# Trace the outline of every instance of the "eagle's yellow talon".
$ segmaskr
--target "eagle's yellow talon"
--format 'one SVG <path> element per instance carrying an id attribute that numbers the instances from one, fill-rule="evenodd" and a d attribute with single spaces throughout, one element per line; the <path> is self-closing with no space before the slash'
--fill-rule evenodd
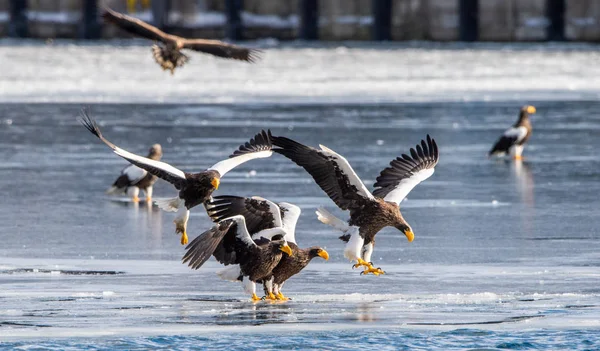
<path id="1" fill-rule="evenodd" d="M 288 301 L 290 299 L 286 297 L 280 292 L 276 295 L 276 296 L 278 300 L 284 301 Z"/>
<path id="2" fill-rule="evenodd" d="M 369 263 L 360 258 L 358 258 L 357 261 L 357 263 L 353 265 L 353 269 L 356 268 L 360 268 L 362 266 L 372 268 L 372 265 Z"/>
<path id="3" fill-rule="evenodd" d="M 183 245 L 187 245 L 188 243 L 188 237 L 186 232 L 185 231 L 182 233 L 181 240 L 181 244 Z"/>
<path id="4" fill-rule="evenodd" d="M 252 301 L 255 302 L 259 301 L 262 299 L 259 297 L 254 293 L 251 298 Z"/>
<path id="5" fill-rule="evenodd" d="M 271 291 L 265 298 L 266 300 L 270 300 L 274 301 L 278 299 L 276 297 Z"/>
<path id="6" fill-rule="evenodd" d="M 370 273 L 371 273 L 376 276 L 378 276 L 386 273 L 380 268 L 373 268 L 372 266 L 370 267 L 365 268 L 365 270 L 361 272 L 361 275 L 366 275 Z"/>
<path id="7" fill-rule="evenodd" d="M 134 196 L 132 199 L 132 202 L 135 203 L 139 203 L 140 200 L 138 196 Z"/>
<path id="8" fill-rule="evenodd" d="M 146 197 L 146 202 L 151 203 L 152 202 L 152 198 L 150 197 Z"/>

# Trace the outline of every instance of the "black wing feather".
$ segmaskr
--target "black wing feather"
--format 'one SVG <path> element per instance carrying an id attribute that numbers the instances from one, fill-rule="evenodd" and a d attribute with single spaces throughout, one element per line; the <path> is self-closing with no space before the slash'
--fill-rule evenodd
<path id="1" fill-rule="evenodd" d="M 252 235 L 262 230 L 274 227 L 274 218 L 267 203 L 258 199 L 226 195 L 224 196 L 215 196 L 206 204 L 207 212 L 211 219 L 215 222 L 217 222 L 223 219 L 237 215 L 242 215 L 245 219 L 248 232 Z"/>
<path id="2" fill-rule="evenodd" d="M 413 148 L 410 149 L 411 156 L 404 154 L 390 162 L 390 167 L 385 168 L 380 174 L 374 185 L 375 189 L 372 195 L 383 198 L 397 186 L 402 180 L 410 177 L 415 173 L 422 170 L 434 168 L 439 160 L 439 153 L 437 145 L 434 139 L 427 135 L 427 141 L 422 140 L 420 144 L 416 146 L 416 150 Z"/>
<path id="3" fill-rule="evenodd" d="M 272 150 L 288 158 L 307 171 L 326 194 L 335 202 L 337 206 L 344 210 L 358 208 L 364 202 L 365 198 L 358 194 L 358 190 L 355 186 L 351 184 L 346 174 L 344 174 L 333 159 L 314 148 L 306 146 L 288 138 L 271 136 L 273 145 L 279 147 Z"/>
<path id="4" fill-rule="evenodd" d="M 141 20 L 115 11 L 109 8 L 105 8 L 102 17 L 106 22 L 111 23 L 128 32 L 151 40 L 165 42 L 167 41 L 168 35 L 159 29 Z"/>
<path id="5" fill-rule="evenodd" d="M 508 137 L 504 135 L 502 135 L 490 150 L 488 154 L 490 156 L 497 153 L 508 153 L 511 146 L 515 145 L 517 141 L 517 136 L 512 137 Z"/>
<path id="6" fill-rule="evenodd" d="M 242 145 L 232 154 L 228 157 L 236 157 L 241 155 L 263 151 L 267 151 L 272 149 L 272 143 L 271 139 L 272 137 L 270 129 L 266 131 L 262 130 L 246 143 Z"/>
<path id="7" fill-rule="evenodd" d="M 196 39 L 183 39 L 183 48 L 210 54 L 218 57 L 239 60 L 253 63 L 260 59 L 261 51 L 227 43 L 218 40 Z"/>
<path id="8" fill-rule="evenodd" d="M 217 251 L 220 246 L 223 247 L 223 238 L 230 232 L 232 227 L 235 227 L 233 220 L 224 220 L 217 224 L 194 239 L 186 248 L 186 252 L 182 259 L 183 263 L 188 263 L 188 266 L 194 269 L 198 269 Z M 222 255 L 217 259 L 220 261 L 235 261 L 235 257 L 232 258 Z"/>

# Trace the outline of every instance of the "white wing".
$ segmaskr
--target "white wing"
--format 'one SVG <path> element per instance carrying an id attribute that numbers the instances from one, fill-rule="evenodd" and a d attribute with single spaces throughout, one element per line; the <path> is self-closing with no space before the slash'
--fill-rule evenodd
<path id="1" fill-rule="evenodd" d="M 350 184 L 356 187 L 359 194 L 368 199 L 374 199 L 374 198 L 370 191 L 366 187 L 358 176 L 354 171 L 349 163 L 345 158 L 334 151 L 330 149 L 323 145 L 319 145 L 322 153 L 332 158 L 341 170 L 347 177 Z"/>
<path id="2" fill-rule="evenodd" d="M 113 152 L 127 160 L 131 163 L 173 184 L 179 183 L 182 180 L 186 179 L 184 172 L 164 162 L 154 160 L 128 152 L 109 141 L 103 136 L 99 127 L 94 119 L 89 115 L 89 111 L 85 110 L 81 110 L 81 122 L 88 130 L 113 150 Z"/>
<path id="3" fill-rule="evenodd" d="M 236 231 L 236 238 L 242 242 L 246 245 L 250 247 L 256 246 L 256 245 L 248 231 L 246 225 L 245 221 L 244 216 L 240 215 L 237 215 L 230 218 L 230 219 L 236 222 L 237 226 Z"/>
<path id="4" fill-rule="evenodd" d="M 282 209 L 283 213 L 283 217 L 282 219 L 283 223 L 283 227 L 286 233 L 284 238 L 286 241 L 296 243 L 295 234 L 296 225 L 298 220 L 301 213 L 301 209 L 297 206 L 286 202 L 281 202 L 277 205 Z"/>
<path id="5" fill-rule="evenodd" d="M 126 175 L 128 180 L 129 180 L 130 184 L 135 184 L 142 180 L 148 173 L 147 171 L 136 166 L 132 164 L 123 169 L 121 173 L 122 175 Z"/>
<path id="6" fill-rule="evenodd" d="M 252 239 L 255 240 L 262 238 L 269 239 L 267 240 L 272 240 L 273 236 L 278 235 L 283 235 L 285 240 L 286 236 L 286 232 L 284 228 L 280 227 L 274 227 L 276 228 L 271 228 L 262 230 L 252 235 Z"/>
<path id="7" fill-rule="evenodd" d="M 518 143 L 523 140 L 526 136 L 528 132 L 527 128 L 523 126 L 519 126 L 521 127 L 512 127 L 506 130 L 503 135 L 504 136 L 508 138 L 515 139 L 515 143 Z"/>
<path id="8" fill-rule="evenodd" d="M 432 168 L 430 169 L 425 169 L 417 172 L 408 178 L 402 179 L 394 189 L 387 194 L 384 198 L 385 201 L 391 202 L 395 202 L 399 204 L 410 192 L 416 185 L 430 177 L 434 173 L 434 169 Z"/>
<path id="9" fill-rule="evenodd" d="M 234 168 L 241 164 L 254 159 L 271 157 L 272 153 L 271 134 L 270 130 L 265 131 L 263 130 L 247 142 L 239 147 L 230 157 L 230 158 L 219 162 L 208 169 L 218 171 L 221 177 Z"/>
<path id="10" fill-rule="evenodd" d="M 242 155 L 233 157 L 219 162 L 215 164 L 207 170 L 214 170 L 219 172 L 220 176 L 223 176 L 232 169 L 246 162 L 254 159 L 271 157 L 269 156 L 273 155 L 271 150 L 266 150 L 253 153 L 244 154 Z"/>
<path id="11" fill-rule="evenodd" d="M 390 162 L 390 166 L 384 169 L 376 180 L 374 194 L 388 202 L 395 202 L 399 204 L 416 185 L 428 178 L 434 173 L 434 168 L 439 160 L 439 151 L 434 139 L 427 135 L 427 141 L 423 140 L 414 148 L 410 149 L 410 156 L 405 154 Z"/>
<path id="12" fill-rule="evenodd" d="M 132 153 L 120 148 L 115 145 L 111 143 L 112 144 L 111 149 L 112 147 L 114 153 L 124 158 L 130 162 L 142 168 L 159 177 L 171 182 L 169 179 L 165 179 L 164 173 L 185 180 L 185 173 L 182 171 L 164 162 L 154 160 L 141 156 Z"/>

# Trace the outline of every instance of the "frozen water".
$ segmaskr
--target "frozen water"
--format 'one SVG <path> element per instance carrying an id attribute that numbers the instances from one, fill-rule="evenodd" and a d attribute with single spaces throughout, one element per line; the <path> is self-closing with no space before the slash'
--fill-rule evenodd
<path id="1" fill-rule="evenodd" d="M 0 349 L 224 349 L 354 349 L 564 349 L 591 350 L 600 348 L 600 292 L 598 212 L 600 127 L 598 72 L 596 50 L 587 46 L 505 46 L 409 45 L 386 50 L 380 47 L 284 47 L 266 51 L 264 61 L 252 66 L 197 56 L 173 77 L 158 70 L 144 45 L 14 45 L 6 40 L 0 48 L 1 62 L 19 62 L 20 70 L 0 70 L 0 157 L 0 329 Z M 223 178 L 218 194 L 255 195 L 295 203 L 303 209 L 296 233 L 300 246 L 322 245 L 331 253 L 330 262 L 316 261 L 286 284 L 285 293 L 295 299 L 287 303 L 250 303 L 239 285 L 218 280 L 214 272 L 221 267 L 212 261 L 196 272 L 179 263 L 183 252 L 172 223 L 174 215 L 148 206 L 114 201 L 102 194 L 126 164 L 78 124 L 76 117 L 83 104 L 88 103 L 108 139 L 131 151 L 144 154 L 152 143 L 163 143 L 164 160 L 187 171 L 197 171 L 214 164 L 263 127 L 313 146 L 322 143 L 347 157 L 369 188 L 386 164 L 430 133 L 439 143 L 442 159 L 433 176 L 413 190 L 401 208 L 416 234 L 412 244 L 393 228 L 378 234 L 372 261 L 388 273 L 382 277 L 360 276 L 343 257 L 337 234 L 317 221 L 313 210 L 322 205 L 345 218 L 302 170 L 278 155 L 241 166 Z M 487 160 L 485 154 L 500 133 L 514 121 L 519 107 L 525 103 L 535 104 L 534 133 L 522 163 Z M 193 211 L 188 230 L 193 238 L 211 225 L 199 207 Z M 176 192 L 162 181 L 156 185 L 155 196 L 168 198 Z"/>

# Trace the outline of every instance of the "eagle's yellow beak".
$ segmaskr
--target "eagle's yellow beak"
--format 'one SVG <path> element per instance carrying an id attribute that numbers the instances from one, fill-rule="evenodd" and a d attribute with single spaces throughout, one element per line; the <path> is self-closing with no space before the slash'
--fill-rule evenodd
<path id="1" fill-rule="evenodd" d="M 529 114 L 535 114 L 536 112 L 536 108 L 533 106 L 529 106 L 526 108 L 526 112 Z"/>
<path id="2" fill-rule="evenodd" d="M 220 182 L 219 178 L 216 178 L 216 177 L 211 180 L 211 184 L 215 189 L 216 190 L 218 189 Z"/>
<path id="3" fill-rule="evenodd" d="M 406 236 L 408 240 L 408 242 L 412 242 L 414 239 L 414 233 L 409 229 L 408 229 L 404 231 L 404 233 Z"/>
<path id="4" fill-rule="evenodd" d="M 289 256 L 291 257 L 292 255 L 292 250 L 289 245 L 285 244 L 285 245 L 280 246 L 280 250 L 285 253 Z"/>
<path id="5" fill-rule="evenodd" d="M 324 259 L 327 260 L 329 259 L 329 255 L 327 251 L 323 249 L 320 249 L 318 252 L 318 256 L 319 256 Z"/>

